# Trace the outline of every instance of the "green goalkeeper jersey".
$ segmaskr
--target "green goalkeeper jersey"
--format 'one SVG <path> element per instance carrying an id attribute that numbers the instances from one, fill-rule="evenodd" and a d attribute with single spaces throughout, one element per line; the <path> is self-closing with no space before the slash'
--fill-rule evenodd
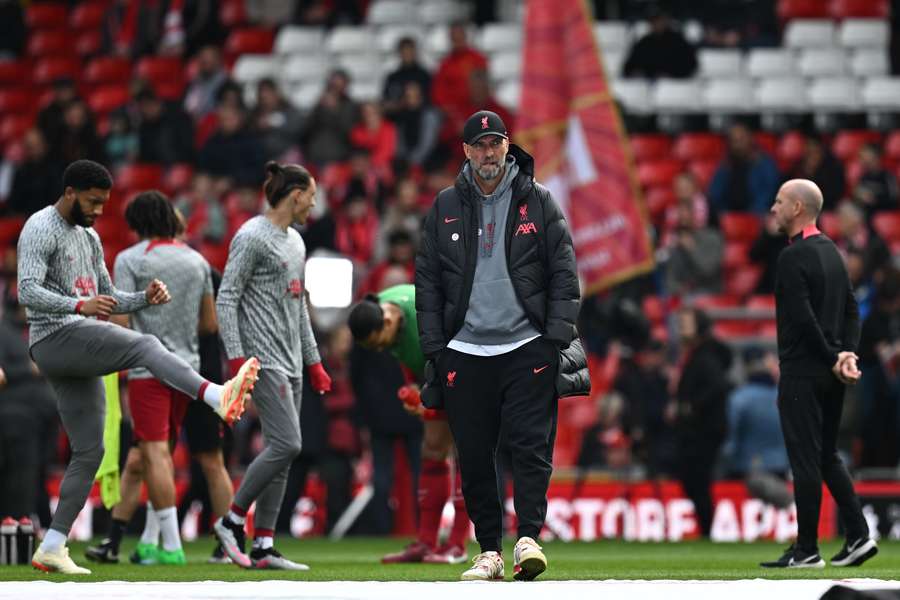
<path id="1" fill-rule="evenodd" d="M 403 316 L 395 343 L 389 349 L 390 353 L 394 356 L 420 380 L 423 376 L 425 358 L 422 352 L 419 340 L 415 302 L 415 286 L 411 284 L 402 284 L 385 289 L 378 294 L 379 302 L 385 302 L 393 304 L 401 309 Z"/>

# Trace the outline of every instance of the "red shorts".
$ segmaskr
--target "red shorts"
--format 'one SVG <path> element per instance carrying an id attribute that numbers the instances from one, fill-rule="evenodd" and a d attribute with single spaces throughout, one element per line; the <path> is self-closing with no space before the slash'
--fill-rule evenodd
<path id="1" fill-rule="evenodd" d="M 187 395 L 166 386 L 155 379 L 133 379 L 128 381 L 128 390 L 129 404 L 134 425 L 134 437 L 139 441 L 168 441 L 172 438 L 177 437 L 184 415 L 191 400 Z"/>

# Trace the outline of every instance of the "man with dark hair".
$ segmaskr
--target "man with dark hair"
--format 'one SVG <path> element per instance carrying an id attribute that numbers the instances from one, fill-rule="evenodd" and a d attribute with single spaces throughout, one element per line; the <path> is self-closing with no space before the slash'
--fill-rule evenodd
<path id="1" fill-rule="evenodd" d="M 126 208 L 125 217 L 130 228 L 142 239 L 117 255 L 114 270 L 115 284 L 125 293 L 143 288 L 145 283 L 159 277 L 165 277 L 174 298 L 173 302 L 137 313 L 132 317 L 117 315 L 110 319 L 115 323 L 158 338 L 167 349 L 182 358 L 195 370 L 200 369 L 199 334 L 214 334 L 218 329 L 216 318 L 210 267 L 201 255 L 175 238 L 178 227 L 178 219 L 168 197 L 156 190 L 140 193 Z M 140 564 L 184 564 L 186 560 L 180 541 L 175 503 L 174 469 L 169 444 L 175 443 L 190 397 L 157 381 L 147 369 L 135 368 L 128 372 L 128 399 L 142 467 L 140 471 L 147 486 L 149 499 L 145 532 L 136 549 Z M 119 503 L 114 509 L 111 536 L 98 547 L 85 550 L 87 558 L 101 562 L 117 562 L 119 542 L 135 507 L 129 503 Z M 162 549 L 157 546 L 156 532 L 162 535 Z M 128 485 L 123 477 L 122 488 Z"/>
<path id="2" fill-rule="evenodd" d="M 463 129 L 463 149 L 467 158 L 453 186 L 440 191 L 426 218 L 416 266 L 416 307 L 422 350 L 427 359 L 423 405 L 438 409 L 442 399 L 458 451 L 464 497 L 481 549 L 472 567 L 461 575 L 463 580 L 491 580 L 504 578 L 504 563 L 501 555 L 502 509 L 497 482 L 495 452 L 502 429 L 511 457 L 519 540 L 514 547 L 514 578 L 531 581 L 546 569 L 547 560 L 536 541 L 545 520 L 559 397 L 590 393 L 586 359 L 575 328 L 580 296 L 574 249 L 566 219 L 547 189 L 534 181 L 534 160 L 520 148 L 509 143 L 506 125 L 495 112 L 479 111 L 470 116 Z"/>
<path id="3" fill-rule="evenodd" d="M 431 74 L 420 64 L 417 49 L 417 43 L 415 38 L 406 36 L 400 39 L 397 44 L 397 52 L 400 58 L 400 63 L 397 68 L 386 77 L 382 97 L 385 115 L 393 118 L 402 107 L 403 98 L 407 84 L 411 82 L 418 84 L 424 97 L 428 99 L 430 92 Z"/>
<path id="4" fill-rule="evenodd" d="M 798 526 L 798 539 L 778 560 L 762 563 L 762 567 L 791 568 L 822 568 L 826 564 L 819 554 L 817 536 L 823 479 L 837 504 L 846 539 L 844 546 L 831 560 L 832 566 L 859 566 L 878 552 L 876 541 L 872 539 L 850 476 L 837 451 L 836 444 L 846 385 L 855 383 L 860 377 L 855 353 L 860 336 L 858 307 L 844 262 L 834 243 L 819 231 L 815 224 L 823 203 L 821 191 L 811 180 L 793 179 L 781 185 L 771 209 L 780 230 L 787 235 L 790 245 L 781 252 L 776 269 L 776 320 L 781 377 L 778 402 L 780 418 L 793 477 Z"/>
<path id="5" fill-rule="evenodd" d="M 455 564 L 463 562 L 469 557 L 465 547 L 469 534 L 469 519 L 461 493 L 459 472 L 452 480 L 448 459 L 454 447 L 445 411 L 421 407 L 419 387 L 416 383 L 409 383 L 398 390 L 398 396 L 409 413 L 421 416 L 424 421 L 424 436 L 422 446 L 422 463 L 418 493 L 419 521 L 417 539 L 402 551 L 389 554 L 382 558 L 382 563 L 412 563 L 417 562 Z M 408 284 L 386 288 L 376 296 L 368 296 L 351 310 L 348 323 L 355 340 L 365 348 L 380 351 L 389 350 L 415 379 L 421 381 L 424 374 L 425 359 L 420 347 L 415 308 L 415 286 Z M 452 493 L 455 512 L 454 524 L 447 542 L 439 547 L 437 543 L 441 517 L 445 504 L 451 496 L 451 484 L 455 481 Z M 384 449 L 390 452 L 392 443 Z"/>
<path id="6" fill-rule="evenodd" d="M 72 456 L 60 488 L 60 501 L 50 526 L 31 563 L 41 571 L 88 575 L 91 571 L 77 566 L 69 556 L 65 541 L 74 520 L 84 504 L 103 456 L 105 397 L 101 376 L 121 370 L 144 367 L 165 384 L 212 406 L 224 421 L 231 423 L 240 416 L 257 376 L 258 362 L 254 357 L 245 362 L 237 376 L 220 387 L 203 379 L 181 358 L 165 349 L 157 338 L 105 322 L 112 315 L 133 312 L 171 301 L 167 287 L 157 279 L 150 280 L 143 291 L 124 292 L 114 288 L 104 263 L 102 244 L 92 226 L 101 215 L 112 186 L 112 177 L 101 164 L 82 159 L 68 166 L 63 176 L 64 191 L 57 203 L 34 214 L 25 224 L 18 243 L 18 281 L 20 302 L 27 308 L 31 354 L 58 396 L 60 416 L 72 447 Z"/>

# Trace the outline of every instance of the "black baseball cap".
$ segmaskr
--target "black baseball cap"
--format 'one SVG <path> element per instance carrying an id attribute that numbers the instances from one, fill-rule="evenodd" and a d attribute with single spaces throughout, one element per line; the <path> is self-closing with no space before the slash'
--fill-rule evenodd
<path id="1" fill-rule="evenodd" d="M 508 139 L 507 129 L 499 115 L 491 111 L 483 110 L 475 113 L 468 118 L 463 129 L 463 139 L 465 143 L 470 145 L 474 144 L 477 140 L 486 135 L 497 135 Z"/>

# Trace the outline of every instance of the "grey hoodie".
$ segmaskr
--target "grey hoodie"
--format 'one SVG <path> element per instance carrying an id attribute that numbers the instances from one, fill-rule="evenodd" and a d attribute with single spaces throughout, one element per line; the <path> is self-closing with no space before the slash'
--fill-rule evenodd
<path id="1" fill-rule="evenodd" d="M 505 233 L 512 195 L 512 184 L 520 169 L 514 158 L 508 155 L 504 176 L 492 195 L 480 196 L 479 227 L 479 248 L 473 284 L 463 326 L 450 343 L 450 348 L 454 347 L 453 341 L 484 346 L 506 346 L 529 340 L 541 334 L 530 323 L 516 295 L 508 271 L 505 241 Z M 463 173 L 474 189 L 480 193 L 480 189 L 474 179 L 470 163 L 465 163 Z"/>

